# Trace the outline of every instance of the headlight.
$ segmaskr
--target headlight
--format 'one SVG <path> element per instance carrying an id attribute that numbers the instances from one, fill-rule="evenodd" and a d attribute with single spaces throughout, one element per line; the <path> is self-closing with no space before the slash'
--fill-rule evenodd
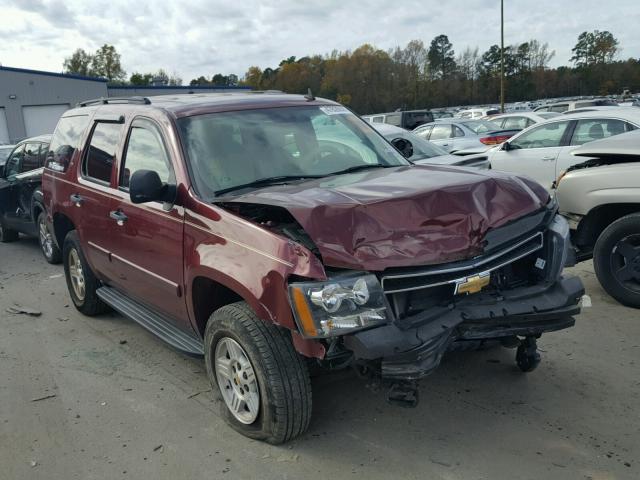
<path id="1" fill-rule="evenodd" d="M 299 329 L 303 336 L 309 338 L 320 338 L 334 336 L 388 322 L 387 309 L 383 291 L 379 282 L 375 275 L 352 275 L 337 277 L 324 282 L 307 282 L 293 283 L 289 285 L 289 292 L 295 318 Z"/>

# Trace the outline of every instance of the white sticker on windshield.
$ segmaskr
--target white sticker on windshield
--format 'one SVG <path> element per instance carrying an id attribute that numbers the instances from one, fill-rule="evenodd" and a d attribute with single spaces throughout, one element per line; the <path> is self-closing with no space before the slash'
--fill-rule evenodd
<path id="1" fill-rule="evenodd" d="M 338 105 L 332 105 L 330 106 L 322 106 L 318 108 L 327 115 L 347 114 L 351 112 L 346 108 L 342 106 Z"/>

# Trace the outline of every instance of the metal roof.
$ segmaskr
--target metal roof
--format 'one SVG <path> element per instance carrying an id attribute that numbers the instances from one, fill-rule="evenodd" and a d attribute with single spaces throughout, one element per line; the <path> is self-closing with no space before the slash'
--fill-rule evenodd
<path id="1" fill-rule="evenodd" d="M 59 73 L 43 71 L 10 67 L 0 66 L 0 71 L 5 71 L 10 72 L 30 74 L 47 76 L 63 78 L 97 82 L 106 83 L 109 81 L 103 78 L 84 76 L 80 75 Z"/>

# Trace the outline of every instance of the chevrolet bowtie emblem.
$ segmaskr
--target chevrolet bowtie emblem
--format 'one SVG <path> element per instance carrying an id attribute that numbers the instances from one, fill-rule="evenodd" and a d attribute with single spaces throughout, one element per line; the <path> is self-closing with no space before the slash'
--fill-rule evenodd
<path id="1" fill-rule="evenodd" d="M 476 293 L 480 291 L 486 286 L 490 283 L 490 272 L 484 272 L 479 274 L 463 278 L 456 281 L 455 295 L 464 294 L 469 294 Z"/>

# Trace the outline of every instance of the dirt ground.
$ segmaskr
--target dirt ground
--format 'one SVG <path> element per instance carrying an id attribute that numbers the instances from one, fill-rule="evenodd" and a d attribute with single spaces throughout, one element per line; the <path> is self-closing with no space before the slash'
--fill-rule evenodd
<path id="1" fill-rule="evenodd" d="M 314 379 L 314 414 L 308 434 L 288 445 L 276 447 L 249 440 L 229 429 L 219 417 L 201 360 L 181 355 L 129 320 L 112 313 L 94 319 L 81 316 L 69 302 L 62 266 L 51 266 L 41 258 L 36 241 L 24 239 L 17 243 L 0 245 L 0 479 L 177 479 L 219 478 L 302 479 L 310 478 L 425 479 L 640 479 L 640 311 L 622 307 L 606 295 L 596 281 L 590 262 L 573 270 L 583 278 L 594 305 L 579 316 L 575 328 L 545 336 L 539 341 L 544 361 L 534 373 L 521 374 L 515 366 L 513 350 L 502 349 L 449 355 L 436 373 L 421 382 L 421 401 L 416 410 L 387 406 L 383 392 L 376 392 L 348 372 Z M 14 303 L 42 311 L 39 318 L 6 312 Z"/>

